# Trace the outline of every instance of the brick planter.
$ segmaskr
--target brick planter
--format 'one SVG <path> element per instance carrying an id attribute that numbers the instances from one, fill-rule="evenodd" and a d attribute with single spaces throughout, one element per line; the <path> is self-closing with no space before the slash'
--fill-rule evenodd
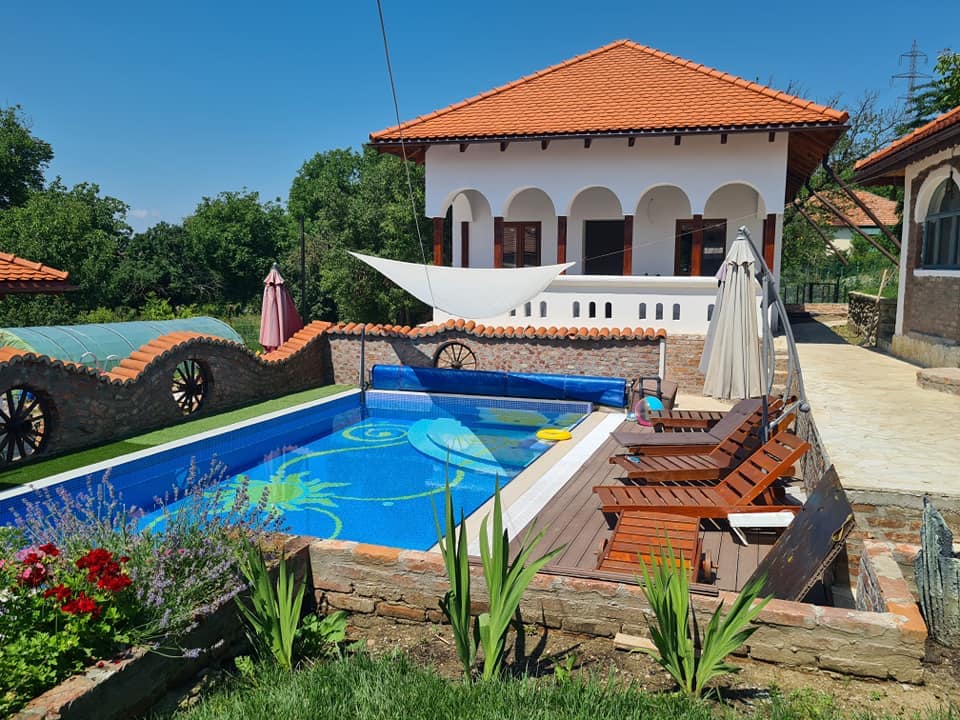
<path id="1" fill-rule="evenodd" d="M 878 584 L 880 596 L 886 598 L 883 612 L 825 607 L 773 599 L 758 616 L 757 629 L 744 651 L 752 658 L 800 668 L 817 668 L 855 675 L 920 683 L 927 632 L 915 605 L 909 602 L 898 585 L 885 577 Z M 354 612 L 354 622 L 363 625 L 363 615 L 376 615 L 408 621 L 437 623 L 442 620 L 437 602 L 448 587 L 441 556 L 435 554 L 339 541 L 317 541 L 310 546 L 310 559 L 318 605 Z M 539 574 L 533 579 L 520 608 L 527 621 L 571 632 L 611 638 L 618 632 L 646 636 L 649 608 L 638 585 Z M 721 603 L 731 603 L 735 595 L 721 592 L 718 598 L 694 597 L 694 605 L 703 616 Z M 475 612 L 483 611 L 486 600 L 480 567 L 473 567 Z M 895 562 L 881 564 L 884 572 L 897 567 Z"/>

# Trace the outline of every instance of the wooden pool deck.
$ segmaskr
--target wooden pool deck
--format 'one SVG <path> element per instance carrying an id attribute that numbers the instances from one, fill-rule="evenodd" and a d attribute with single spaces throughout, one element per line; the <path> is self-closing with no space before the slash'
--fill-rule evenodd
<path id="1" fill-rule="evenodd" d="M 614 439 L 608 438 L 514 540 L 518 541 L 531 526 L 547 530 L 537 547 L 537 555 L 548 549 L 564 545 L 564 550 L 545 568 L 545 572 L 625 582 L 635 582 L 630 575 L 598 571 L 596 567 L 601 546 L 610 536 L 615 518 L 605 516 L 601 511 L 599 499 L 591 490 L 596 485 L 621 484 L 623 469 L 608 462 L 608 457 L 624 450 Z M 701 591 L 738 590 L 744 585 L 777 538 L 777 532 L 769 530 L 758 532 L 744 531 L 748 545 L 741 544 L 723 522 L 704 521 L 701 525 L 703 551 L 709 554 L 715 569 L 715 583 L 701 584 Z"/>

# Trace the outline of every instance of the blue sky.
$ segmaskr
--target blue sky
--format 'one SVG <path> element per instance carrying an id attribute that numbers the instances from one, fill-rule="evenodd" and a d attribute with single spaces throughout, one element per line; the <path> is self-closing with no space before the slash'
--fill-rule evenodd
<path id="1" fill-rule="evenodd" d="M 317 152 L 338 147 L 360 147 L 370 132 L 393 124 L 393 114 L 374 0 L 347 2 L 205 2 L 123 3 L 111 1 L 23 3 L 0 0 L 0 105 L 22 104 L 36 135 L 52 143 L 56 156 L 47 176 L 61 175 L 67 184 L 90 180 L 131 205 L 131 225 L 140 230 L 162 219 L 177 223 L 203 196 L 248 187 L 265 199 L 286 198 L 291 180 L 303 162 Z M 797 82 L 810 99 L 854 102 L 867 89 L 877 89 L 889 103 L 905 90 L 902 84 L 890 88 L 890 76 L 904 70 L 897 59 L 915 40 L 930 57 L 929 72 L 939 50 L 957 44 L 960 3 L 939 0 L 916 3 L 856 0 L 809 0 L 805 3 L 713 2 L 526 1 L 436 2 L 383 0 L 403 119 L 422 114 L 618 39 L 627 38 L 777 87 Z"/>

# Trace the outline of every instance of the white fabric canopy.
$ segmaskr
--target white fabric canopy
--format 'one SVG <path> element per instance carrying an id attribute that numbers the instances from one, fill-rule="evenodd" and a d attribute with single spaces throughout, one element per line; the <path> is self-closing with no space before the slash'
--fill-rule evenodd
<path id="1" fill-rule="evenodd" d="M 757 300 L 754 257 L 745 239 L 738 238 L 732 245 L 724 261 L 724 274 L 719 302 L 713 315 L 701 367 L 706 367 L 703 394 L 726 399 L 757 397 L 761 395 L 760 354 L 759 350 Z"/>
<path id="2" fill-rule="evenodd" d="M 467 319 L 487 318 L 507 312 L 518 307 L 542 291 L 562 272 L 575 263 L 571 263 L 515 269 L 459 268 L 409 263 L 351 252 L 354 257 L 369 265 L 402 288 L 425 303 L 451 315 Z"/>

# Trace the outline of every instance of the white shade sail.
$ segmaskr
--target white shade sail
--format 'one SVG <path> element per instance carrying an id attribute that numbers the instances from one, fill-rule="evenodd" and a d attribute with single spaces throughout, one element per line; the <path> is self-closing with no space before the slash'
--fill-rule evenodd
<path id="1" fill-rule="evenodd" d="M 467 319 L 486 318 L 507 312 L 523 304 L 542 291 L 562 272 L 575 263 L 512 269 L 474 268 L 459 268 L 403 262 L 351 252 L 353 256 L 372 267 L 399 286 L 425 303 L 451 315 Z"/>

